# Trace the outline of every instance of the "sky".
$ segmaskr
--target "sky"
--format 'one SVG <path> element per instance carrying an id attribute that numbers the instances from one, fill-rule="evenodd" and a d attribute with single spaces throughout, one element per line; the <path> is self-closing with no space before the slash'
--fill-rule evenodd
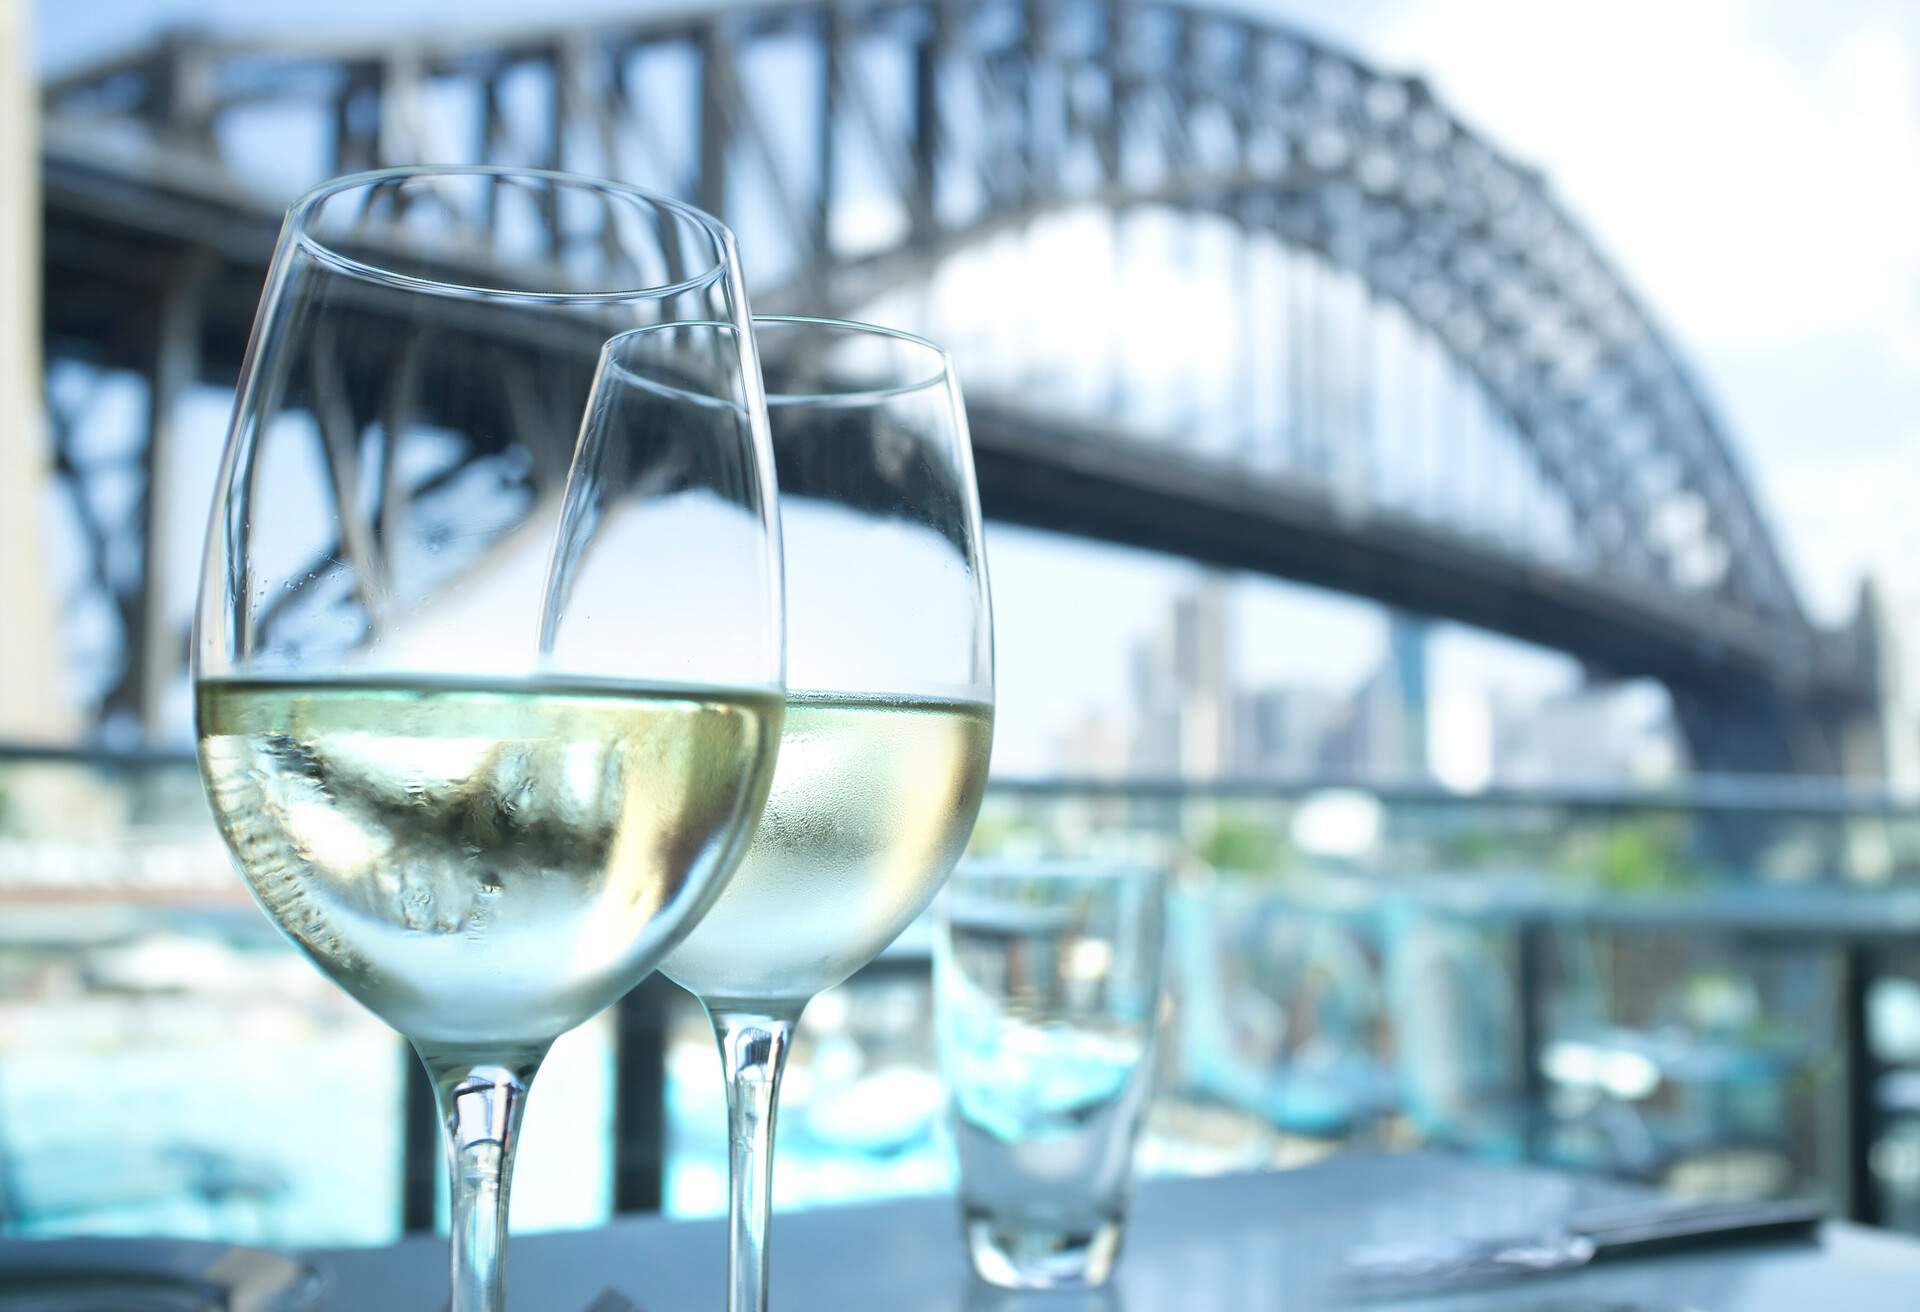
<path id="1" fill-rule="evenodd" d="M 1880 578 L 1909 630 L 1909 665 L 1920 668 L 1920 329 L 1920 4 L 1912 0 L 1690 0 L 1547 6 L 1531 0 L 1278 0 L 1238 7 L 1294 23 L 1381 66 L 1419 73 L 1450 108 L 1507 152 L 1535 166 L 1669 329 L 1727 423 L 1811 613 L 1827 624 L 1845 620 L 1864 574 Z M 997 527 L 990 534 L 1000 638 L 1002 769 L 1043 769 L 1050 735 L 1083 705 L 1125 705 L 1127 654 L 1194 572 L 1179 563 Z M 522 0 L 335 0 L 306 12 L 244 0 L 43 0 L 36 9 L 41 66 L 54 71 L 135 43 L 161 24 L 186 21 L 225 30 L 473 26 L 511 26 L 525 21 Z M 1378 662 L 1385 632 L 1377 608 L 1305 589 L 1264 583 L 1241 585 L 1240 657 L 1246 679 L 1351 687 Z M 1549 690 L 1572 678 L 1571 664 L 1451 628 L 1435 643 L 1435 686 Z M 548 0 L 541 21 L 610 12 L 594 0 Z M 1073 599 L 1071 633 L 1061 627 L 1062 597 Z"/>

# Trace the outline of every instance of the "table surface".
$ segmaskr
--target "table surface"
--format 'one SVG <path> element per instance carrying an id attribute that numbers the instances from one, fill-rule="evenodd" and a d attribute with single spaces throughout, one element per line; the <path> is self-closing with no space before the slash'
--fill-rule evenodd
<path id="1" fill-rule="evenodd" d="M 773 1312 L 1223 1312 L 1325 1308 L 1329 1263 L 1355 1244 L 1536 1231 L 1573 1207 L 1618 1200 L 1619 1188 L 1542 1171 L 1501 1168 L 1430 1155 L 1352 1156 L 1292 1172 L 1145 1183 L 1138 1192 L 1125 1252 L 1110 1290 L 1062 1296 L 1005 1294 L 982 1285 L 968 1274 L 951 1197 L 780 1213 L 773 1237 Z M 1395 1303 L 1397 1312 L 1786 1312 L 1829 1307 L 1854 1312 L 1903 1312 L 1920 1305 L 1920 1242 L 1847 1225 L 1830 1224 L 1818 1242 L 1745 1246 L 1629 1262 L 1462 1295 Z M 638 1216 L 592 1231 L 525 1236 L 513 1242 L 509 1301 L 515 1312 L 678 1312 L 723 1309 L 724 1228 L 718 1221 L 675 1222 Z M 325 1308 L 372 1312 L 445 1307 L 446 1274 L 443 1242 L 421 1237 L 386 1249 L 329 1251 L 310 1255 L 329 1283 Z"/>

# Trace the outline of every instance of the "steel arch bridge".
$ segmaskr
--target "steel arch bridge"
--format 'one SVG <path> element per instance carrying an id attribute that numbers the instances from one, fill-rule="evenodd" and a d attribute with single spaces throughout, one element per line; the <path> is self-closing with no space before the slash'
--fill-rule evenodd
<path id="1" fill-rule="evenodd" d="M 56 459 L 85 563 L 75 614 L 114 634 L 99 710 L 137 723 L 179 670 L 182 616 L 160 596 L 165 516 L 181 512 L 165 482 L 190 391 L 232 383 L 282 203 L 321 176 L 396 162 L 483 161 L 601 172 L 695 198 L 740 232 L 758 307 L 879 313 L 947 336 L 967 377 L 988 515 L 1329 586 L 1563 649 L 1609 675 L 1653 675 L 1671 688 L 1698 765 L 1740 770 L 1870 771 L 1879 665 L 1870 606 L 1848 632 L 1822 633 L 1803 611 L 1729 438 L 1686 363 L 1621 276 L 1535 174 L 1462 125 L 1418 80 L 1375 69 L 1296 30 L 1177 4 L 1127 0 L 740 5 L 476 38 L 251 43 L 178 36 L 45 88 L 48 386 Z M 122 376 L 140 382 L 143 428 L 134 449 L 93 451 L 88 418 Z M 1178 278 L 1141 284 L 1158 243 Z"/>

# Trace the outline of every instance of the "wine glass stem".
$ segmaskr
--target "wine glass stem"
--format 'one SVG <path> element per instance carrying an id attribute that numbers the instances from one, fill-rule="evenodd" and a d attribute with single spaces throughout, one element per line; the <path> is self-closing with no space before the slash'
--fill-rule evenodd
<path id="1" fill-rule="evenodd" d="M 448 1155 L 450 1191 L 452 1312 L 506 1312 L 505 1259 L 511 1179 L 518 1133 L 528 1089 L 544 1053 L 528 1058 L 519 1054 L 498 1064 L 449 1059 L 421 1054 L 433 1081 Z"/>
<path id="2" fill-rule="evenodd" d="M 793 1030 L 805 1003 L 751 1012 L 708 1007 L 720 1050 L 727 1086 L 730 1135 L 729 1312 L 765 1312 L 767 1307 L 768 1239 L 776 1116 L 779 1086 Z"/>

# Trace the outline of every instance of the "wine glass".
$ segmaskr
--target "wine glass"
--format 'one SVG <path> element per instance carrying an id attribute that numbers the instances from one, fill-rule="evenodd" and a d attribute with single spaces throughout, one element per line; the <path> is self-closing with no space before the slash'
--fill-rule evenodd
<path id="1" fill-rule="evenodd" d="M 772 793 L 748 854 L 712 909 L 662 965 L 663 972 L 701 999 L 715 1028 L 727 1084 L 730 1122 L 729 1312 L 764 1312 L 775 1111 L 780 1075 L 792 1031 L 809 999 L 873 959 L 929 903 L 965 847 L 983 794 L 993 727 L 992 627 L 978 503 L 965 416 L 951 362 L 939 347 L 901 332 L 822 319 L 756 318 L 780 488 L 788 597 L 789 693 Z"/>
<path id="2" fill-rule="evenodd" d="M 782 711 L 784 636 L 776 495 L 760 378 L 731 234 L 703 212 L 626 186 L 548 172 L 458 168 L 394 170 L 339 179 L 307 195 L 287 214 L 245 360 L 210 526 L 193 649 L 201 766 L 218 824 L 260 906 L 324 973 L 408 1038 L 428 1070 L 444 1124 L 451 1182 L 453 1312 L 496 1312 L 504 1307 L 504 1243 L 515 1138 L 529 1084 L 554 1039 L 627 993 L 707 907 L 744 851 L 769 787 Z M 623 358 L 611 344 L 640 326 L 693 319 L 703 328 L 659 335 L 645 359 Z"/>

